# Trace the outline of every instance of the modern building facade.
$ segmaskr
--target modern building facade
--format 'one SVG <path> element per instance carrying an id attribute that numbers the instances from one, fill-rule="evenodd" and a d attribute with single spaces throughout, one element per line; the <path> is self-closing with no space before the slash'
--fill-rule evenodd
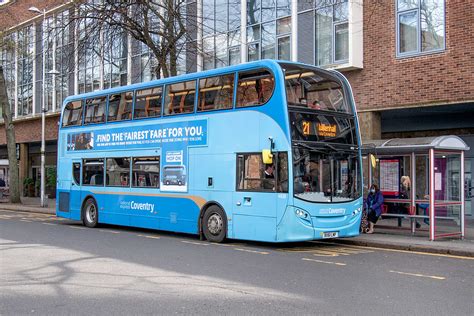
<path id="1" fill-rule="evenodd" d="M 458 135 L 472 148 L 466 155 L 465 174 L 467 185 L 471 187 L 471 174 L 474 169 L 474 39 L 474 2 L 457 0 L 238 0 L 187 0 L 182 6 L 190 21 L 195 21 L 187 30 L 186 41 L 180 54 L 179 73 L 192 72 L 265 58 L 283 59 L 303 62 L 343 72 L 352 84 L 360 116 L 363 139 L 404 138 L 419 136 Z M 0 28 L 6 31 L 4 35 L 14 47 L 3 48 L 0 53 L 16 127 L 21 178 L 38 179 L 40 155 L 43 63 L 43 53 L 45 58 L 45 87 L 44 94 L 46 114 L 46 166 L 54 168 L 56 161 L 57 126 L 62 100 L 69 95 L 154 79 L 153 66 L 155 62 L 148 48 L 125 33 L 110 43 L 102 39 L 109 37 L 106 30 L 94 41 L 84 36 L 90 31 L 87 20 L 71 23 L 71 17 L 78 8 L 73 8 L 70 1 L 48 0 L 39 2 L 30 0 L 3 1 L 0 7 Z M 7 157 L 3 127 L 0 131 L 0 162 Z M 28 10 L 32 5 L 45 10 L 46 17 Z M 472 214 L 473 205 L 467 204 L 466 214 Z M 473 193 L 471 188 L 467 193 L 467 199 Z"/>

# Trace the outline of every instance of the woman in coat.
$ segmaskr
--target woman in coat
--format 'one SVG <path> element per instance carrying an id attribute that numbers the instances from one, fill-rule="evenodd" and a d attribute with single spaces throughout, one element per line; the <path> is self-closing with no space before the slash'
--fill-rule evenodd
<path id="1" fill-rule="evenodd" d="M 366 209 L 368 214 L 369 226 L 368 234 L 372 234 L 374 231 L 374 227 L 382 211 L 382 206 L 384 201 L 383 196 L 379 189 L 379 187 L 375 184 L 373 184 L 370 189 L 370 192 L 367 198 L 366 203 Z"/>

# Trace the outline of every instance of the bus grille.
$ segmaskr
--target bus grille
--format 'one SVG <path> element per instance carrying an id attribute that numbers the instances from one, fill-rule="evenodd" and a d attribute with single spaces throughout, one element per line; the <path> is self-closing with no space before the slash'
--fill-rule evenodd
<path id="1" fill-rule="evenodd" d="M 60 192 L 59 195 L 59 211 L 64 212 L 69 212 L 69 202 L 70 196 L 69 192 Z"/>

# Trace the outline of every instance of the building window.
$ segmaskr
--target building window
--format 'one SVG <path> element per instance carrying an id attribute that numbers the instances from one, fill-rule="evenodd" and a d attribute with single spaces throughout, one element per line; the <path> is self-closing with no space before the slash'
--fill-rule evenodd
<path id="1" fill-rule="evenodd" d="M 18 116 L 23 116 L 32 114 L 33 106 L 33 61 L 34 57 L 33 52 L 34 52 L 33 29 L 32 24 L 18 31 L 17 35 L 18 51 L 17 49 L 18 61 L 18 70 L 17 74 L 18 86 L 17 97 L 18 95 Z"/>
<path id="2" fill-rule="evenodd" d="M 316 64 L 320 66 L 347 62 L 349 57 L 349 30 L 348 26 L 349 12 L 349 4 L 347 0 L 335 0 L 333 1 L 316 1 L 315 21 L 316 31 Z"/>
<path id="3" fill-rule="evenodd" d="M 101 74 L 100 61 L 101 44 L 98 38 L 97 30 L 92 29 L 95 24 L 93 18 L 84 18 L 78 21 L 78 83 L 79 93 L 95 91 L 100 89 Z M 84 15 L 88 13 L 80 13 Z M 96 36 L 92 36 L 93 33 Z"/>
<path id="4" fill-rule="evenodd" d="M 397 0 L 397 55 L 401 56 L 417 54 L 430 52 L 444 50 L 445 46 L 445 0 Z"/>
<path id="5" fill-rule="evenodd" d="M 66 10 L 58 14 L 56 18 L 56 28 L 55 32 L 56 48 L 56 54 L 55 58 L 56 66 L 58 73 L 55 77 L 56 109 L 59 111 L 64 100 L 69 94 L 69 76 L 74 70 L 74 60 L 73 37 L 70 35 L 73 30 L 69 17 L 69 11 Z"/>
<path id="6" fill-rule="evenodd" d="M 291 42 L 290 38 L 291 30 L 291 1 L 287 0 L 256 0 L 247 2 L 247 12 L 248 16 L 247 23 L 248 24 L 247 31 L 247 55 L 248 61 L 253 61 L 261 59 L 270 59 L 291 60 Z"/>
<path id="7" fill-rule="evenodd" d="M 203 0 L 203 66 L 204 69 L 211 69 L 240 63 L 240 0 Z"/>
<path id="8" fill-rule="evenodd" d="M 105 43 L 104 44 L 104 88 L 110 88 L 120 86 L 127 85 L 127 68 L 128 46 L 127 32 L 114 27 L 109 26 L 104 32 Z"/>

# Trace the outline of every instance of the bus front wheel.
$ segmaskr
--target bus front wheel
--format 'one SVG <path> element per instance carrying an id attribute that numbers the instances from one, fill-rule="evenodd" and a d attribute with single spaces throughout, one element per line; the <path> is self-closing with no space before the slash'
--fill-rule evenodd
<path id="1" fill-rule="evenodd" d="M 219 243 L 225 240 L 227 230 L 227 225 L 226 216 L 224 212 L 220 207 L 216 205 L 212 205 L 205 211 L 202 222 L 202 230 L 206 239 L 211 242 L 215 242 Z"/>
<path id="2" fill-rule="evenodd" d="M 88 227 L 93 228 L 97 226 L 98 222 L 98 208 L 96 203 L 94 199 L 90 198 L 89 197 L 84 204 L 83 209 L 83 224 Z"/>

